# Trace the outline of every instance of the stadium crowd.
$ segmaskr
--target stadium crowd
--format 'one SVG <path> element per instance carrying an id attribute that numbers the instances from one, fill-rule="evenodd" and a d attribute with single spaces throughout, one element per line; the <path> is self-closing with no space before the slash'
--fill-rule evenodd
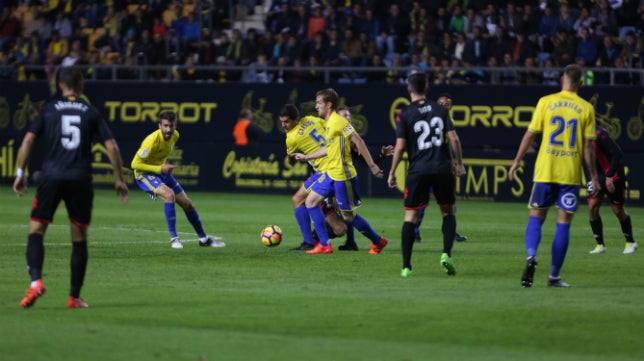
<path id="1" fill-rule="evenodd" d="M 255 11 L 255 0 L 234 0 L 230 9 L 228 1 L 112 0 L 105 1 L 85 0 L 0 0 L 0 79 L 30 80 L 50 78 L 57 66 L 84 65 L 89 78 L 113 79 L 112 65 L 120 65 L 116 74 L 117 79 L 161 79 L 259 82 L 260 83 L 321 81 L 322 73 L 314 67 L 345 67 L 384 70 L 339 72 L 343 78 L 358 78 L 368 82 L 403 83 L 411 70 L 426 70 L 435 84 L 491 83 L 496 84 L 558 84 L 561 68 L 574 62 L 587 67 L 586 84 L 607 84 L 609 73 L 591 71 L 600 68 L 625 70 L 614 72 L 613 84 L 641 84 L 644 50 L 644 0 L 530 0 L 524 1 L 492 0 L 273 0 L 263 15 L 265 27 L 242 30 L 234 26 L 235 20 Z M 151 68 L 142 78 L 141 65 L 163 65 Z M 233 65 L 233 72 L 221 70 Z"/>

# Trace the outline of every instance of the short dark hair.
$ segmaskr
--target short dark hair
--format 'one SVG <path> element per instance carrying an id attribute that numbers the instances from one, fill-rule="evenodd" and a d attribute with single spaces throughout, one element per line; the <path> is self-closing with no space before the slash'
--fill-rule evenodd
<path id="1" fill-rule="evenodd" d="M 300 114 L 298 108 L 293 104 L 287 104 L 282 107 L 282 108 L 279 113 L 279 117 L 286 117 L 289 119 L 300 119 Z"/>
<path id="2" fill-rule="evenodd" d="M 82 92 L 83 79 L 83 75 L 80 69 L 76 67 L 65 67 L 60 69 L 58 76 L 58 82 L 63 84 L 66 87 L 78 93 Z"/>
<path id="3" fill-rule="evenodd" d="M 439 95 L 437 99 L 443 97 L 447 98 L 452 101 L 453 101 L 453 98 L 451 94 L 447 92 L 446 92 L 439 94 Z"/>
<path id="4" fill-rule="evenodd" d="M 177 121 L 177 113 L 173 111 L 163 111 L 159 113 L 158 117 L 159 121 L 158 119 L 159 124 L 164 119 L 169 121 L 173 123 L 176 123 Z"/>
<path id="5" fill-rule="evenodd" d="M 418 72 L 411 75 L 407 78 L 407 83 L 408 87 L 413 93 L 421 95 L 425 95 L 427 91 L 428 85 L 428 78 L 426 72 Z"/>

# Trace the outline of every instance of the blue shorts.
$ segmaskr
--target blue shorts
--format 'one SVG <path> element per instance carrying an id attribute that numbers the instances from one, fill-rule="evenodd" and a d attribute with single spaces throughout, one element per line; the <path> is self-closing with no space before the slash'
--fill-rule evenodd
<path id="1" fill-rule="evenodd" d="M 317 182 L 312 185 L 311 190 L 312 191 L 325 197 L 335 195 L 338 208 L 342 211 L 352 211 L 361 205 L 360 197 L 357 186 L 357 176 L 349 180 L 341 181 L 335 181 L 329 177 L 327 173 L 326 173 L 320 177 Z"/>
<path id="2" fill-rule="evenodd" d="M 566 185 L 551 183 L 541 183 L 538 182 L 534 183 L 528 206 L 530 208 L 547 208 L 556 204 L 558 208 L 570 213 L 575 213 L 577 209 L 580 189 L 580 186 Z"/>
<path id="3" fill-rule="evenodd" d="M 176 179 L 170 174 L 163 174 L 145 173 L 135 179 L 138 186 L 149 195 L 152 200 L 156 199 L 156 191 L 161 184 L 164 184 L 173 190 L 174 194 L 178 194 L 184 191 L 183 189 Z"/>
<path id="4" fill-rule="evenodd" d="M 310 192 L 312 187 L 323 175 L 322 173 L 316 172 L 308 178 L 304 183 L 303 185 L 307 192 Z"/>

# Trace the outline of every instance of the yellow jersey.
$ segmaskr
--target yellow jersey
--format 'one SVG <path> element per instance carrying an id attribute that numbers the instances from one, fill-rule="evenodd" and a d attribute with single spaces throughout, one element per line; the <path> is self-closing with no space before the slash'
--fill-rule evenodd
<path id="1" fill-rule="evenodd" d="M 582 185 L 584 139 L 595 139 L 595 111 L 592 105 L 572 91 L 562 91 L 540 98 L 528 129 L 536 133 L 542 133 L 542 138 L 535 166 L 534 182 L 563 184 L 570 185 Z"/>
<path id="2" fill-rule="evenodd" d="M 322 118 L 311 116 L 306 116 L 301 119 L 297 126 L 288 131 L 286 135 L 286 140 L 287 154 L 299 152 L 305 154 L 310 154 L 326 145 L 325 130 L 325 124 Z M 327 168 L 327 163 L 328 157 L 322 157 L 308 161 L 316 172 L 325 172 Z"/>
<path id="3" fill-rule="evenodd" d="M 326 130 L 328 167 L 327 172 L 330 178 L 337 181 L 342 181 L 354 178 L 357 173 L 352 161 L 351 146 L 349 136 L 356 131 L 347 120 L 334 111 L 329 117 L 326 122 Z"/>
<path id="4" fill-rule="evenodd" d="M 170 139 L 166 141 L 160 129 L 159 129 L 146 137 L 141 144 L 139 149 L 132 160 L 131 167 L 135 172 L 135 177 L 140 178 L 143 173 L 152 173 L 161 174 L 161 166 L 165 164 L 168 157 L 179 137 L 179 133 L 175 130 Z"/>

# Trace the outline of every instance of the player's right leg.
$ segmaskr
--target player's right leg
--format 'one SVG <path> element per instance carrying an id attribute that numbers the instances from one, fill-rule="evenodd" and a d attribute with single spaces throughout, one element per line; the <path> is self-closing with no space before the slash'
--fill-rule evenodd
<path id="1" fill-rule="evenodd" d="M 70 289 L 67 308 L 88 308 L 88 304 L 79 296 L 84 282 L 88 260 L 88 230 L 91 219 L 91 211 L 93 207 L 93 190 L 91 181 L 80 181 L 75 184 L 68 184 L 65 191 L 64 198 L 71 222 L 70 226 L 72 245 L 72 252 L 70 266 Z"/>
<path id="2" fill-rule="evenodd" d="M 600 215 L 600 209 L 602 198 L 598 197 L 590 197 L 587 199 L 588 205 L 589 217 L 589 221 L 594 238 L 596 242 L 595 248 L 588 253 L 593 254 L 600 254 L 606 252 L 606 248 L 604 243 L 603 234 L 603 224 L 602 219 Z"/>
<path id="3" fill-rule="evenodd" d="M 161 198 L 164 203 L 164 211 L 170 237 L 171 247 L 179 249 L 183 247 L 176 231 L 176 220 L 175 199 L 175 195 L 174 191 L 164 184 L 162 176 L 151 173 L 147 173 L 139 176 L 136 180 L 137 185 L 150 196 L 151 199 Z"/>
<path id="4" fill-rule="evenodd" d="M 294 209 L 294 215 L 303 239 L 302 244 L 290 250 L 303 250 L 305 251 L 313 249 L 315 245 L 312 234 L 311 220 L 307 209 L 305 203 L 308 193 L 305 182 L 292 197 L 292 201 Z M 315 174 L 306 181 L 310 182 L 312 177 L 315 177 L 318 173 Z"/>
<path id="5" fill-rule="evenodd" d="M 25 291 L 25 296 L 20 303 L 20 307 L 27 308 L 33 306 L 37 299 L 43 295 L 46 290 L 42 281 L 42 273 L 44 261 L 44 237 L 48 225 L 51 221 L 61 198 L 60 193 L 60 182 L 45 180 L 38 188 L 33 204 L 30 218 L 26 254 L 27 268 L 31 279 L 30 287 Z"/>
<path id="6" fill-rule="evenodd" d="M 319 206 L 324 199 L 333 191 L 333 180 L 325 174 L 312 186 L 311 190 L 306 199 L 305 204 L 310 217 L 313 222 L 314 227 L 319 238 L 319 242 L 313 249 L 306 251 L 308 254 L 332 253 L 333 251 L 326 228 L 326 223 L 324 214 L 322 210 Z"/>

